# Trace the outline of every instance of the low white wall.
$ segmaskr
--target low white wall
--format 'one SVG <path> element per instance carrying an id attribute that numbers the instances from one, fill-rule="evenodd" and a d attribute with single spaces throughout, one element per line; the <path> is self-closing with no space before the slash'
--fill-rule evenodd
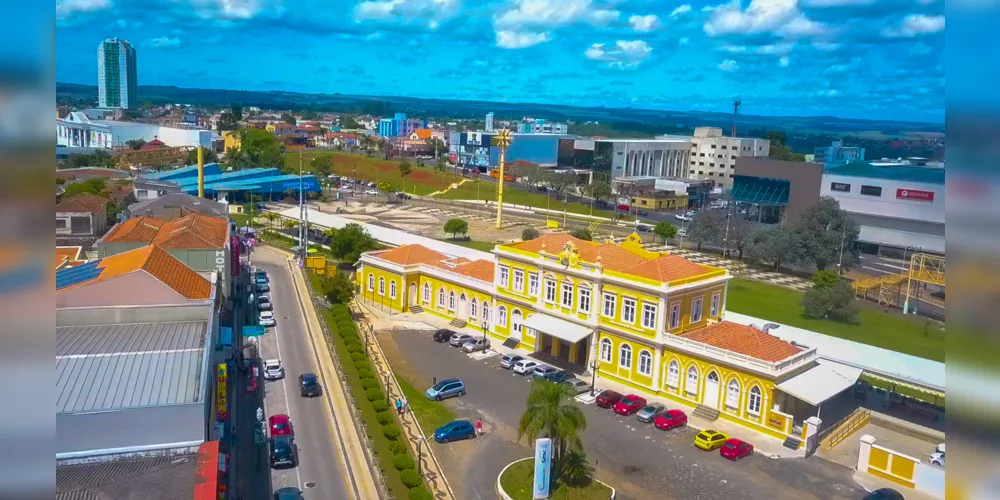
<path id="1" fill-rule="evenodd" d="M 503 489 L 500 480 L 504 473 L 513 465 L 527 460 L 533 460 L 535 457 L 529 457 L 512 462 L 504 467 L 498 475 L 495 488 L 498 495 L 502 500 L 514 500 Z M 593 477 L 593 480 L 607 487 L 611 490 L 610 500 L 614 500 L 616 497 L 616 489 L 605 483 Z"/>

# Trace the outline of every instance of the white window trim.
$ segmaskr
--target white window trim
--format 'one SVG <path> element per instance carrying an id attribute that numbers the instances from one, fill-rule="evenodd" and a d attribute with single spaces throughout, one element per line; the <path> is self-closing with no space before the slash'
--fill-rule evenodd
<path id="1" fill-rule="evenodd" d="M 513 275 L 513 286 L 514 290 L 520 293 L 524 293 L 524 271 L 520 269 L 515 269 Z"/>
<path id="2" fill-rule="evenodd" d="M 556 280 L 549 278 L 545 279 L 545 291 L 544 300 L 546 303 L 555 304 L 556 302 L 558 292 L 558 288 L 556 285 Z M 549 297 L 549 293 L 550 289 L 552 292 L 552 298 Z"/>
<path id="3" fill-rule="evenodd" d="M 621 321 L 628 324 L 635 324 L 637 320 L 637 314 L 636 316 L 638 302 L 637 299 L 630 297 L 622 297 L 622 316 Z M 627 306 L 629 302 L 631 302 L 632 316 L 631 321 L 626 314 L 627 310 Z"/>
<path id="4" fill-rule="evenodd" d="M 440 309 L 444 309 L 445 307 L 447 298 L 445 292 L 445 288 L 441 287 L 438 292 L 438 308 Z"/>
<path id="5" fill-rule="evenodd" d="M 509 267 L 505 266 L 499 266 L 499 278 L 500 286 L 506 288 L 509 286 Z"/>
<path id="6" fill-rule="evenodd" d="M 617 294 L 610 292 L 605 292 L 602 298 L 602 302 L 601 315 L 611 319 L 615 319 L 615 311 L 617 308 Z M 607 303 L 610 296 L 611 300 L 611 315 L 607 314 Z"/>
<path id="7" fill-rule="evenodd" d="M 748 391 L 747 406 L 747 412 L 751 415 L 758 417 L 760 416 L 763 405 L 763 391 L 759 387 L 755 385 Z M 757 401 L 757 407 L 756 411 L 752 409 L 752 404 L 756 395 Z M 754 390 L 758 391 L 755 395 Z"/>
<path id="8" fill-rule="evenodd" d="M 672 330 L 680 327 L 682 319 L 681 310 L 681 301 L 671 302 L 670 313 L 668 317 L 668 329 Z M 676 316 L 673 315 L 676 311 Z"/>
<path id="9" fill-rule="evenodd" d="M 539 276 L 537 272 L 529 273 L 529 295 L 536 296 L 539 290 Z"/>
<path id="10" fill-rule="evenodd" d="M 697 367 L 691 366 L 685 372 L 685 384 L 684 389 L 686 393 L 691 394 L 698 394 L 698 386 L 700 383 L 700 374 Z M 691 381 L 691 375 L 693 369 L 695 377 L 694 382 Z M 693 384 L 693 390 L 691 389 Z"/>
<path id="11" fill-rule="evenodd" d="M 474 319 L 478 318 L 478 303 L 477 298 L 473 297 L 469 304 L 469 316 Z"/>
<path id="12" fill-rule="evenodd" d="M 397 286 L 395 281 L 390 281 L 390 298 L 392 299 L 396 299 L 397 293 Z"/>
<path id="13" fill-rule="evenodd" d="M 517 332 L 521 332 L 523 323 L 523 313 L 518 309 L 514 309 L 511 313 L 512 330 Z"/>
<path id="14" fill-rule="evenodd" d="M 600 361 L 608 363 L 612 362 L 613 354 L 613 345 L 610 339 L 605 338 L 601 340 L 600 351 Z M 607 348 L 605 352 L 605 347 Z"/>
<path id="15" fill-rule="evenodd" d="M 497 324 L 502 327 L 507 327 L 507 309 L 503 306 L 499 306 L 497 310 Z"/>
<path id="16" fill-rule="evenodd" d="M 732 378 L 726 387 L 726 406 L 731 409 L 737 410 L 739 406 L 740 392 L 741 388 L 738 379 Z M 735 397 L 735 402 L 732 398 L 732 390 L 735 383 L 736 392 Z"/>
<path id="17" fill-rule="evenodd" d="M 712 296 L 710 310 L 710 317 L 714 318 L 718 316 L 720 303 L 721 303 L 721 292 L 715 292 Z"/>
<path id="18" fill-rule="evenodd" d="M 430 303 L 432 296 L 432 291 L 430 286 L 429 283 L 425 283 L 424 287 L 423 288 L 423 303 Z"/>
<path id="19" fill-rule="evenodd" d="M 374 292 L 374 286 L 375 281 L 374 274 L 369 273 L 368 278 L 368 291 L 370 292 Z"/>
<path id="20" fill-rule="evenodd" d="M 453 290 L 448 295 L 448 311 L 454 311 L 456 307 L 456 296 Z"/>
<path id="21" fill-rule="evenodd" d="M 701 321 L 703 314 L 703 299 L 704 298 L 700 297 L 692 300 L 691 309 L 690 324 L 696 323 Z M 699 311 L 697 317 L 695 315 L 695 310 Z"/>
<path id="22" fill-rule="evenodd" d="M 641 349 L 639 355 L 638 374 L 646 376 L 652 376 L 652 370 L 653 358 L 651 352 L 645 349 Z M 649 360 L 645 364 L 647 369 L 643 370 L 643 359 Z"/>
<path id="23" fill-rule="evenodd" d="M 630 345 L 624 343 L 619 346 L 619 367 L 631 370 L 632 362 L 632 355 L 633 353 Z M 627 357 L 628 361 L 627 365 L 625 362 L 626 358 L 625 354 L 627 350 L 628 354 Z"/>
<path id="24" fill-rule="evenodd" d="M 668 386 L 676 389 L 680 387 L 679 381 L 681 372 L 680 371 L 680 365 L 675 359 L 668 364 L 667 385 Z M 671 372 L 671 367 L 676 367 L 676 373 Z M 672 379 L 671 381 L 672 375 L 677 375 Z"/>
<path id="25" fill-rule="evenodd" d="M 592 295 L 590 287 L 579 286 L 577 291 L 578 299 L 578 312 L 589 314 L 591 309 Z M 586 296 L 586 307 L 584 307 L 584 299 Z"/>
<path id="26" fill-rule="evenodd" d="M 572 308 L 573 306 L 574 285 L 572 282 L 568 282 L 564 281 L 561 285 L 559 290 L 560 306 L 564 308 Z M 569 292 L 568 303 L 567 302 L 567 291 Z"/>
<path id="27" fill-rule="evenodd" d="M 487 301 L 482 302 L 482 320 L 488 323 L 490 319 L 491 313 L 491 304 Z"/>
<path id="28" fill-rule="evenodd" d="M 385 281 L 384 277 L 380 277 L 379 280 L 379 295 L 385 296 Z"/>
<path id="29" fill-rule="evenodd" d="M 641 324 L 643 328 L 652 329 L 656 329 L 656 320 L 658 312 L 658 305 L 654 303 L 643 301 L 642 306 L 642 311 Z M 647 308 L 651 308 L 651 313 L 649 316 L 650 323 L 647 325 Z"/>

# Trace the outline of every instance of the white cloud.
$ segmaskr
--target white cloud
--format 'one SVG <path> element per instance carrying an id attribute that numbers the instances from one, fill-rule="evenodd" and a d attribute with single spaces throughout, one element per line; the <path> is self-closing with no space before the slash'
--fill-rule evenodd
<path id="1" fill-rule="evenodd" d="M 354 10 L 354 16 L 357 21 L 375 20 L 388 21 L 416 22 L 425 21 L 430 29 L 437 29 L 442 21 L 455 16 L 461 10 L 461 0 L 366 0 L 358 4 Z"/>
<path id="2" fill-rule="evenodd" d="M 738 63 L 734 60 L 725 60 L 718 65 L 718 69 L 723 71 L 730 72 L 735 71 L 738 67 Z"/>
<path id="3" fill-rule="evenodd" d="M 77 13 L 85 13 L 110 8 L 111 4 L 110 0 L 56 0 L 56 15 L 57 19 L 65 19 Z"/>
<path id="4" fill-rule="evenodd" d="M 684 4 L 679 6 L 672 11 L 669 16 L 671 18 L 675 18 L 687 13 L 693 10 L 689 4 Z"/>
<path id="5" fill-rule="evenodd" d="M 500 30 L 507 30 L 520 31 L 532 27 L 542 31 L 584 22 L 597 26 L 604 26 L 619 18 L 620 12 L 616 10 L 600 8 L 591 0 L 515 0 L 510 8 L 494 18 L 494 25 Z"/>
<path id="6" fill-rule="evenodd" d="M 242 20 L 254 18 L 264 10 L 268 6 L 264 0 L 188 0 L 191 4 L 197 14 L 204 19 L 225 20 Z M 280 11 L 282 7 L 275 7 Z"/>
<path id="7" fill-rule="evenodd" d="M 789 66 L 790 62 L 789 56 L 785 55 L 787 56 L 782 56 L 779 60 L 779 65 L 783 67 L 785 67 Z"/>
<path id="8" fill-rule="evenodd" d="M 683 37 L 678 40 L 678 44 L 681 45 L 687 45 L 690 43 L 690 39 L 687 37 Z"/>
<path id="9" fill-rule="evenodd" d="M 713 8 L 709 19 L 704 26 L 704 32 L 710 36 L 737 35 L 772 33 L 784 37 L 797 37 L 817 35 L 827 31 L 826 26 L 805 18 L 798 8 L 798 0 L 752 0 L 745 11 L 740 0 L 733 0 L 727 4 L 719 5 Z"/>
<path id="10" fill-rule="evenodd" d="M 830 7 L 853 6 L 866 6 L 874 3 L 878 0 L 805 0 L 802 2 L 802 6 L 819 8 Z"/>
<path id="11" fill-rule="evenodd" d="M 652 49 L 649 44 L 642 40 L 636 40 L 632 41 L 616 41 L 614 45 L 610 47 L 606 47 L 604 43 L 596 43 L 592 45 L 585 51 L 584 55 L 589 59 L 598 61 L 607 62 L 609 66 L 623 69 L 636 67 L 651 55 Z"/>
<path id="12" fill-rule="evenodd" d="M 909 38 L 917 36 L 931 34 L 939 32 L 945 29 L 945 20 L 944 16 L 930 16 L 919 14 L 912 14 L 907 16 L 897 25 L 884 28 L 882 31 L 883 36 L 891 38 Z"/>
<path id="13" fill-rule="evenodd" d="M 763 55 L 775 55 L 780 57 L 787 56 L 795 45 L 793 43 L 781 42 L 780 43 L 756 46 L 735 45 L 723 45 L 718 49 L 731 53 Z"/>
<path id="14" fill-rule="evenodd" d="M 649 32 L 655 30 L 660 26 L 660 22 L 658 16 L 652 14 L 643 16 L 638 15 L 634 15 L 629 18 L 629 24 L 632 29 L 639 32 Z"/>
<path id="15" fill-rule="evenodd" d="M 550 40 L 550 35 L 547 33 L 521 32 L 501 30 L 496 32 L 496 45 L 501 48 L 512 49 L 517 49 L 530 47 Z"/>
<path id="16" fill-rule="evenodd" d="M 146 41 L 145 45 L 149 47 L 160 48 L 164 48 L 175 47 L 179 46 L 181 42 L 179 38 L 173 37 L 158 37 Z"/>

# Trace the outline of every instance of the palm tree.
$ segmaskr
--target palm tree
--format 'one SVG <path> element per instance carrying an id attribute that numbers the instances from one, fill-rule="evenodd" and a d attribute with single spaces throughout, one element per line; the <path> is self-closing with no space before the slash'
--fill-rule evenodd
<path id="1" fill-rule="evenodd" d="M 526 408 L 520 419 L 518 434 L 518 439 L 526 437 L 533 441 L 541 435 L 552 440 L 554 450 L 552 460 L 554 469 L 568 451 L 582 451 L 583 447 L 581 436 L 587 425 L 585 416 L 575 401 L 575 395 L 573 389 L 567 385 L 537 379 L 532 381 L 532 386 L 526 402 Z"/>
<path id="2" fill-rule="evenodd" d="M 294 228 L 298 226 L 298 221 L 293 219 L 287 219 L 282 224 L 284 228 L 285 229 L 289 230 Z"/>
<path id="3" fill-rule="evenodd" d="M 263 217 L 268 221 L 270 226 L 273 228 L 274 227 L 274 223 L 278 218 L 279 220 L 279 215 L 275 213 L 271 212 L 266 212 Z"/>
<path id="4" fill-rule="evenodd" d="M 412 173 L 412 169 L 409 161 L 403 158 L 398 165 L 398 167 L 402 180 L 402 192 L 405 193 L 405 181 L 406 177 Z"/>

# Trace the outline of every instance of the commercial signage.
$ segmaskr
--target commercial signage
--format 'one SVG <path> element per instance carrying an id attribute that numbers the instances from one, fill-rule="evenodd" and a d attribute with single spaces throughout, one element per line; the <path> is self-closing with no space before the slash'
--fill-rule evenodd
<path id="1" fill-rule="evenodd" d="M 217 365 L 217 416 L 218 420 L 226 420 L 228 416 L 227 409 L 228 405 L 227 396 L 227 364 L 222 363 Z"/>
<path id="2" fill-rule="evenodd" d="M 239 276 L 241 267 L 240 264 L 241 244 L 239 236 L 231 236 L 229 248 L 230 252 L 230 258 L 231 276 Z"/>
<path id="3" fill-rule="evenodd" d="M 767 425 L 779 431 L 784 432 L 787 424 L 787 418 L 783 415 L 770 411 L 767 416 Z"/>
<path id="4" fill-rule="evenodd" d="M 533 484 L 533 499 L 545 499 L 549 498 L 550 482 L 552 441 L 548 438 L 536 439 L 534 479 Z"/>
<path id="5" fill-rule="evenodd" d="M 930 191 L 907 189 L 897 189 L 896 198 L 901 199 L 924 201 L 934 201 L 934 192 Z"/>
<path id="6" fill-rule="evenodd" d="M 851 186 L 850 184 L 846 183 L 833 182 L 831 185 L 831 191 L 846 192 L 850 192 Z"/>
<path id="7" fill-rule="evenodd" d="M 482 138 L 480 132 L 467 132 L 466 135 L 466 145 L 482 145 Z"/>
<path id="8" fill-rule="evenodd" d="M 245 337 L 254 337 L 264 335 L 265 331 L 265 327 L 261 325 L 254 325 L 250 326 L 244 326 L 242 329 L 242 335 Z"/>

